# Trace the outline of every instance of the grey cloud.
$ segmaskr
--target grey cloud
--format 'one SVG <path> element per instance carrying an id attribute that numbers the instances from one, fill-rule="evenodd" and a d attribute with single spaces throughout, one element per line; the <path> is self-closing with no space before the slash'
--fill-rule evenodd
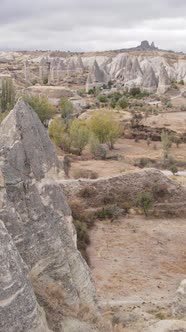
<path id="1" fill-rule="evenodd" d="M 154 40 L 160 47 L 176 49 L 180 47 L 186 51 L 186 43 L 184 40 L 183 33 L 186 29 L 186 0 L 157 0 L 153 2 L 149 0 L 65 0 L 6 0 L 1 0 L 0 22 L 1 34 L 1 39 L 0 48 L 35 48 L 73 50 L 100 50 L 117 48 L 134 45 L 143 39 L 147 39 Z"/>

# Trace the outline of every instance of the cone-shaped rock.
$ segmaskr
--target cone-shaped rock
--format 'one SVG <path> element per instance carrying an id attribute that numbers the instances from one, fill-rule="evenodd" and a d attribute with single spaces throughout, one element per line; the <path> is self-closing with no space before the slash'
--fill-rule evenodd
<path id="1" fill-rule="evenodd" d="M 157 90 L 158 83 L 156 78 L 155 73 L 152 67 L 150 65 L 148 66 L 147 67 L 144 72 L 143 81 L 143 88 L 147 91 L 151 93 L 152 92 L 156 92 Z"/>
<path id="2" fill-rule="evenodd" d="M 159 77 L 158 92 L 158 93 L 163 94 L 170 88 L 171 82 L 168 76 L 168 74 L 164 65 L 162 63 L 161 65 Z"/>
<path id="3" fill-rule="evenodd" d="M 45 306 L 55 319 L 62 319 L 62 314 L 69 308 L 73 309 L 73 315 L 77 314 L 81 304 L 91 307 L 92 312 L 96 311 L 95 298 L 95 291 L 92 283 L 89 269 L 76 247 L 76 235 L 72 222 L 71 212 L 58 182 L 51 179 L 60 167 L 54 148 L 45 129 L 36 114 L 24 101 L 20 100 L 0 126 L 0 166 L 2 173 L 1 203 L 3 207 L 0 212 L 0 216 L 12 237 L 21 256 L 29 269 L 34 290 L 41 304 Z"/>

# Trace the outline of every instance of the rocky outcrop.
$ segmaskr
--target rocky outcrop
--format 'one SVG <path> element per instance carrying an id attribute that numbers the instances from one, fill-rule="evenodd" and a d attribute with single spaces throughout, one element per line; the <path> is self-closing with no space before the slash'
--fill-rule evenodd
<path id="1" fill-rule="evenodd" d="M 100 68 L 96 60 L 95 61 L 91 70 L 88 76 L 86 84 L 86 90 L 87 92 L 91 89 L 98 87 L 102 87 L 103 85 L 108 83 L 109 81 L 109 76 L 104 70 L 100 69 Z"/>
<path id="2" fill-rule="evenodd" d="M 186 279 L 182 281 L 176 293 L 176 294 L 172 308 L 173 315 L 178 318 L 185 318 L 186 316 Z"/>
<path id="3" fill-rule="evenodd" d="M 16 332 L 20 331 L 29 332 L 49 332 L 44 313 L 38 304 L 30 282 L 27 276 L 28 271 L 3 223 L 0 220 L 0 332 Z"/>
<path id="4" fill-rule="evenodd" d="M 156 92 L 157 90 L 158 84 L 155 73 L 152 67 L 150 66 L 148 66 L 144 72 L 143 81 L 143 83 L 142 84 L 144 89 L 150 93 Z"/>
<path id="5" fill-rule="evenodd" d="M 2 185 L 1 196 L 2 208 L 0 212 L 0 216 L 12 237 L 21 256 L 28 267 L 34 290 L 40 304 L 45 307 L 48 316 L 53 322 L 55 327 L 65 314 L 77 316 L 83 305 L 88 307 L 93 315 L 96 311 L 96 305 L 95 290 L 93 286 L 89 269 L 76 247 L 76 234 L 73 227 L 71 213 L 62 190 L 55 180 L 61 170 L 54 148 L 45 129 L 40 122 L 35 112 L 20 99 L 14 109 L 3 122 L 0 128 L 0 166 L 2 173 Z"/>
<path id="6" fill-rule="evenodd" d="M 164 65 L 162 63 L 160 70 L 159 78 L 158 91 L 159 94 L 163 94 L 167 92 L 170 87 L 171 83 Z"/>

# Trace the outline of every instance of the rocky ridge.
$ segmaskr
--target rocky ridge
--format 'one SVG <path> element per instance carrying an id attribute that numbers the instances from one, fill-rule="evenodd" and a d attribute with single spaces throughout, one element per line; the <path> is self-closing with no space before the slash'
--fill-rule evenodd
<path id="1" fill-rule="evenodd" d="M 72 83 L 72 82 L 77 83 L 86 84 L 86 90 L 105 85 L 111 80 L 115 87 L 124 88 L 140 87 L 149 92 L 156 92 L 159 94 L 163 94 L 171 87 L 171 81 L 175 80 L 177 81 L 184 80 L 186 83 L 186 61 L 183 55 L 179 55 L 174 53 L 167 53 L 160 50 L 155 46 L 153 42 L 150 45 L 148 41 L 143 41 L 140 46 L 125 51 L 121 50 L 117 52 L 107 52 L 103 55 L 99 54 L 92 55 L 84 54 L 61 57 L 53 57 L 49 55 L 38 60 L 34 63 L 39 69 L 40 75 L 40 79 L 42 82 L 46 80 L 51 84 Z M 35 73 L 31 69 L 34 59 L 25 62 L 24 72 L 26 81 L 30 81 L 34 74 Z"/>

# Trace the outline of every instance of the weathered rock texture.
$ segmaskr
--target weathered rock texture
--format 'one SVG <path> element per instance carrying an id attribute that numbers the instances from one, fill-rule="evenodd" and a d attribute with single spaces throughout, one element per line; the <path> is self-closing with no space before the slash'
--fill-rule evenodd
<path id="1" fill-rule="evenodd" d="M 138 87 L 149 92 L 163 94 L 169 89 L 172 81 L 178 81 L 183 80 L 186 84 L 186 62 L 184 55 L 173 53 L 164 53 L 156 48 L 153 42 L 151 45 L 147 41 L 143 41 L 140 46 L 134 49 L 117 52 L 110 52 L 102 54 L 94 54 L 90 55 L 85 53 L 80 55 L 72 54 L 65 54 L 58 52 L 57 57 L 53 52 L 42 58 L 40 57 L 33 60 L 29 59 L 29 71 L 26 76 L 30 76 L 34 79 L 38 80 L 38 70 L 40 73 L 40 82 L 48 81 L 53 85 L 65 85 L 69 84 L 86 85 L 86 90 L 105 85 L 111 80 L 113 85 L 119 88 L 127 88 Z"/>
<path id="2" fill-rule="evenodd" d="M 172 310 L 175 317 L 184 318 L 186 317 L 186 279 L 182 281 L 176 293 L 176 295 L 174 301 Z"/>
<path id="3" fill-rule="evenodd" d="M 158 89 L 158 93 L 163 94 L 170 88 L 171 82 L 168 76 L 168 74 L 164 65 L 162 64 L 160 69 L 159 80 Z"/>
<path id="4" fill-rule="evenodd" d="M 86 90 L 87 92 L 91 89 L 103 86 L 103 85 L 108 83 L 109 79 L 109 75 L 105 72 L 105 70 L 100 68 L 96 60 L 95 61 L 91 70 L 88 76 L 88 78 L 86 84 Z"/>
<path id="5" fill-rule="evenodd" d="M 2 221 L 0 221 L 0 332 L 17 332 L 21 331 L 30 332 L 49 332 L 45 317 L 43 311 L 39 306 L 37 302 L 30 282 L 27 277 L 28 272 L 15 246 Z"/>
<path id="6" fill-rule="evenodd" d="M 3 122 L 0 128 L 0 166 L 2 173 L 1 207 L 0 215 L 13 239 L 21 256 L 28 267 L 33 286 L 39 302 L 46 309 L 49 319 L 53 318 L 55 329 L 57 322 L 67 313 L 76 316 L 83 306 L 90 307 L 93 315 L 96 311 L 95 289 L 92 283 L 89 269 L 76 247 L 76 235 L 72 223 L 71 212 L 65 198 L 62 190 L 55 180 L 61 170 L 54 148 L 45 129 L 40 122 L 35 112 L 20 99 L 14 109 Z"/>

